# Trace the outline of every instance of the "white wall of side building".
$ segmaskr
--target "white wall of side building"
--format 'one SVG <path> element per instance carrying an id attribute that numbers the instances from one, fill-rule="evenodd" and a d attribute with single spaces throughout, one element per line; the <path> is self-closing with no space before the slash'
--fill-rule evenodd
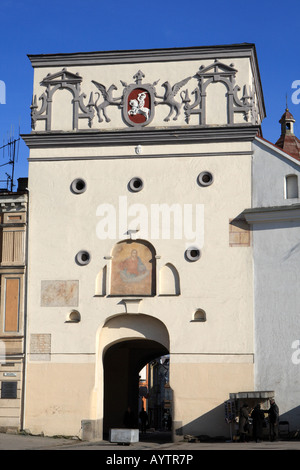
<path id="1" fill-rule="evenodd" d="M 257 390 L 274 390 L 275 398 L 280 410 L 280 419 L 289 422 L 291 431 L 297 429 L 300 423 L 299 402 L 299 341 L 298 337 L 299 323 L 298 314 L 300 297 L 298 287 L 299 277 L 299 238 L 300 234 L 299 217 L 299 198 L 286 199 L 285 184 L 286 176 L 291 174 L 299 176 L 299 161 L 267 142 L 257 138 L 254 145 L 253 168 L 253 209 L 245 216 L 252 227 L 254 268 L 255 356 L 255 385 Z"/>

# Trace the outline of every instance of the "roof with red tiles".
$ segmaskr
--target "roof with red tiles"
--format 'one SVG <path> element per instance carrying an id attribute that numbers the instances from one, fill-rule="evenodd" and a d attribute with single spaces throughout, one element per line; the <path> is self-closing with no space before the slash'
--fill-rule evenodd
<path id="1" fill-rule="evenodd" d="M 293 116 L 287 108 L 286 108 L 285 112 L 282 116 L 279 122 L 282 124 L 281 130 L 281 134 L 275 145 L 280 148 L 293 157 L 298 160 L 300 160 L 300 141 L 294 134 L 291 130 L 285 128 L 284 123 L 295 122 L 295 120 Z"/>

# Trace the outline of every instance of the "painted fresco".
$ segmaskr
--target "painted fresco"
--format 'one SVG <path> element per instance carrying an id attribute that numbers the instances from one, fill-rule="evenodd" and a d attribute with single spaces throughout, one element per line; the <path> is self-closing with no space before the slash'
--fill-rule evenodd
<path id="1" fill-rule="evenodd" d="M 154 259 L 153 254 L 149 247 L 145 244 L 140 242 L 133 242 L 128 241 L 119 243 L 115 246 L 112 255 L 111 291 L 111 295 L 153 295 L 153 263 Z"/>
<path id="2" fill-rule="evenodd" d="M 64 281 L 55 280 L 51 281 L 41 281 L 41 307 L 64 307 L 71 306 L 73 307 L 78 306 L 79 286 L 79 281 Z"/>

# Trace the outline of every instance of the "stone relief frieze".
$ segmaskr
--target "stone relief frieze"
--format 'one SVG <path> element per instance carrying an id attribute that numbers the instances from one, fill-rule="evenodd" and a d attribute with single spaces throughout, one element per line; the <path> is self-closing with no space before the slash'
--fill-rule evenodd
<path id="1" fill-rule="evenodd" d="M 93 80 L 92 82 L 100 91 L 104 100 L 98 105 L 99 95 L 95 105 L 97 112 L 99 123 L 103 122 L 103 116 L 107 122 L 111 122 L 106 112 L 106 108 L 109 106 L 116 105 L 121 109 L 123 121 L 130 126 L 143 126 L 147 125 L 152 121 L 154 117 L 156 90 L 154 89 L 158 82 L 158 80 L 152 84 L 147 84 L 141 83 L 145 77 L 142 71 L 139 70 L 133 77 L 136 83 L 128 84 L 120 79 L 120 81 L 123 87 L 123 94 L 118 98 L 113 98 L 113 92 L 118 89 L 116 85 L 112 84 L 108 89 L 100 83 Z"/>
<path id="2" fill-rule="evenodd" d="M 32 127 L 35 131 L 36 121 L 41 120 L 45 121 L 45 131 L 52 131 L 52 102 L 54 93 L 60 89 L 67 89 L 72 93 L 73 117 L 72 122 L 73 130 L 78 130 L 80 118 L 87 120 L 89 127 L 95 126 L 94 118 L 97 114 L 98 123 L 96 126 L 111 122 L 110 108 L 115 106 L 119 110 L 123 121 L 128 126 L 138 128 L 147 126 L 154 120 L 156 108 L 163 105 L 169 108 L 163 121 L 167 122 L 184 118 L 185 123 L 189 126 L 192 116 L 197 116 L 197 125 L 207 125 L 207 91 L 209 86 L 214 83 L 220 83 L 225 86 L 226 94 L 227 121 L 223 125 L 234 125 L 236 113 L 242 114 L 244 122 L 252 124 L 258 124 L 258 115 L 254 84 L 239 86 L 236 82 L 236 75 L 238 71 L 233 64 L 227 65 L 216 59 L 213 63 L 206 67 L 202 65 L 194 75 L 186 77 L 175 83 L 158 79 L 152 83 L 145 83 L 145 74 L 140 69 L 133 77 L 133 82 L 129 84 L 123 80 L 119 80 L 124 90 L 118 91 L 117 85 L 113 84 L 106 85 L 94 80 L 90 81 L 96 89 L 90 93 L 89 101 L 85 105 L 86 95 L 81 92 L 82 77 L 65 69 L 55 74 L 48 74 L 40 84 L 46 88 L 40 97 L 41 104 L 39 109 L 37 102 L 37 95 L 32 98 L 31 113 Z M 161 80 L 160 89 L 164 88 L 164 94 L 158 94 L 157 87 Z M 94 94 L 98 97 L 94 103 Z M 161 122 L 155 123 L 162 126 Z"/>
<path id="3" fill-rule="evenodd" d="M 162 99 L 162 101 L 157 103 L 159 105 L 168 105 L 170 108 L 169 114 L 164 119 L 164 121 L 168 122 L 173 114 L 176 113 L 172 120 L 177 120 L 181 112 L 182 107 L 185 102 L 184 97 L 180 95 L 181 101 L 176 100 L 176 96 L 181 88 L 192 78 L 190 77 L 184 79 L 172 86 L 170 84 L 167 80 L 162 85 L 165 89 L 165 94 L 161 97 L 157 97 Z"/>
<path id="4" fill-rule="evenodd" d="M 110 85 L 108 89 L 102 84 L 92 80 L 92 82 L 98 89 L 101 93 L 95 92 L 99 95 L 95 103 L 95 106 L 98 118 L 98 122 L 102 124 L 104 118 L 106 122 L 110 122 L 112 120 L 108 116 L 106 110 L 107 107 L 112 105 L 120 107 L 122 103 L 122 97 L 116 98 L 113 97 L 113 92 L 118 89 L 115 84 Z M 100 100 L 102 94 L 103 101 L 98 105 L 99 98 Z"/>
<path id="5" fill-rule="evenodd" d="M 257 115 L 254 110 L 254 93 L 249 91 L 248 90 L 245 84 L 243 88 L 243 94 L 241 98 L 237 97 L 241 89 L 236 83 L 235 79 L 237 71 L 232 63 L 229 67 L 215 59 L 215 62 L 207 67 L 201 66 L 195 77 L 198 81 L 198 86 L 194 89 L 192 93 L 195 96 L 193 104 L 187 91 L 184 98 L 186 119 L 188 123 L 192 114 L 199 114 L 200 124 L 206 125 L 206 103 L 207 89 L 210 84 L 220 82 L 224 84 L 227 90 L 228 124 L 234 124 L 234 113 L 243 113 L 245 121 L 256 124 Z"/>
<path id="6" fill-rule="evenodd" d="M 83 79 L 77 74 L 71 73 L 64 69 L 60 72 L 55 74 L 48 74 L 41 83 L 41 85 L 46 87 L 46 89 L 39 99 L 43 102 L 38 110 L 37 98 L 34 94 L 31 106 L 31 116 L 32 128 L 35 129 L 36 121 L 41 120 L 45 121 L 45 130 L 49 132 L 52 128 L 52 109 L 53 95 L 57 90 L 66 89 L 70 91 L 73 97 L 72 103 L 73 107 L 72 130 L 78 130 L 79 126 L 79 119 L 87 119 L 89 127 L 91 127 L 93 118 L 95 113 L 93 99 L 93 94 L 90 95 L 90 99 L 87 105 L 84 104 L 85 94 L 81 92 L 80 85 Z"/>

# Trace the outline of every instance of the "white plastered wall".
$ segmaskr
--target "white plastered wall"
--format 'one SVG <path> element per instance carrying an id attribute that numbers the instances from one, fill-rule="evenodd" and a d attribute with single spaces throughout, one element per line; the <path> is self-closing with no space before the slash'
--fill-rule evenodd
<path id="1" fill-rule="evenodd" d="M 48 434 L 79 434 L 81 419 L 102 420 L 101 393 L 101 359 L 103 351 L 99 336 L 106 321 L 127 313 L 120 298 L 97 295 L 96 285 L 101 271 L 106 268 L 109 289 L 110 257 L 115 243 L 129 236 L 117 231 L 115 238 L 99 238 L 97 208 L 102 204 L 111 204 L 119 217 L 120 197 L 129 207 L 138 203 L 150 213 L 152 204 L 183 205 L 201 206 L 203 216 L 197 231 L 203 232 L 200 260 L 190 263 L 185 258 L 185 249 L 194 243 L 194 239 L 153 239 L 150 232 L 146 238 L 156 250 L 157 291 L 154 297 L 142 298 L 136 313 L 159 320 L 164 324 L 170 338 L 171 384 L 174 394 L 174 421 L 179 429 L 195 432 L 220 430 L 219 422 L 224 433 L 222 405 L 229 393 L 253 388 L 252 247 L 229 247 L 229 220 L 238 217 L 244 209 L 251 206 L 251 142 L 237 140 L 224 142 L 182 143 L 143 145 L 140 156 L 135 153 L 135 145 L 31 148 L 29 172 L 30 208 L 28 321 L 27 384 L 25 415 L 25 426 L 32 431 Z M 131 84 L 133 76 L 140 68 L 145 75 L 144 83 L 152 83 L 160 78 L 157 93 L 163 95 L 162 81 L 167 80 L 172 84 L 198 71 L 201 65 L 210 65 L 214 60 L 200 61 L 150 63 L 68 67 L 68 71 L 82 75 L 81 91 L 88 95 L 95 90 L 90 80 L 99 81 L 107 87 L 115 81 L 118 87 L 117 96 L 122 89 L 120 79 Z M 67 306 L 42 306 L 41 301 L 41 281 L 75 281 L 78 286 L 78 303 Z M 159 272 L 168 262 L 176 268 L 180 282 L 180 295 L 159 296 Z M 107 110 L 112 122 L 99 124 L 94 117 L 93 129 L 110 130 L 125 128 L 120 110 L 112 106 Z M 152 126 L 164 127 L 180 126 L 188 128 L 183 112 L 176 123 L 163 121 L 168 112 L 168 106 L 157 106 Z M 233 61 L 237 72 L 237 83 L 252 85 L 252 75 L 249 59 L 238 58 Z M 38 97 L 45 89 L 39 84 L 46 75 L 61 71 L 61 67 L 45 68 L 35 69 L 34 92 Z M 54 111 L 53 129 L 70 130 L 69 114 Z M 129 179 L 138 176 L 144 180 L 144 190 L 134 194 L 127 190 Z M 84 194 L 73 194 L 69 186 L 75 178 L 83 178 L 88 185 Z M 197 177 L 203 171 L 210 171 L 214 177 L 213 185 L 206 187 L 198 186 Z M 75 256 L 81 249 L 91 253 L 91 262 L 85 266 L 76 265 Z M 194 322 L 194 312 L 201 307 L 206 313 L 207 322 Z M 71 309 L 79 311 L 81 321 L 77 323 L 67 322 Z M 32 347 L 31 338 L 40 344 L 39 357 Z M 190 125 L 199 125 L 199 116 L 191 116 Z M 245 123 L 242 113 L 235 116 L 235 123 Z M 222 124 L 222 113 L 217 112 L 215 124 Z M 36 131 L 44 131 L 43 122 L 37 122 Z M 191 95 L 194 84 L 192 79 L 186 87 Z M 63 90 L 64 99 L 56 104 L 62 105 L 70 92 Z M 220 61 L 229 65 L 233 62 L 228 58 Z M 82 120 L 80 125 L 87 129 L 87 121 Z M 133 224 L 133 217 L 129 217 L 128 224 Z"/>
<path id="2" fill-rule="evenodd" d="M 202 204 L 204 209 L 204 237 L 200 260 L 194 263 L 187 262 L 184 253 L 191 240 L 149 240 L 155 248 L 157 255 L 157 272 L 169 262 L 178 269 L 181 296 L 145 298 L 140 303 L 139 312 L 160 319 L 167 327 L 170 337 L 171 366 L 174 389 L 179 389 L 184 383 L 181 372 L 186 360 L 193 371 L 193 382 L 207 367 L 211 372 L 217 362 L 216 371 L 224 367 L 233 371 L 238 367 L 239 373 L 233 373 L 230 383 L 230 390 L 241 389 L 243 383 L 250 389 L 252 360 L 252 306 L 251 247 L 233 248 L 229 246 L 229 220 L 238 216 L 250 203 L 250 186 L 251 156 L 190 157 L 105 160 L 72 160 L 73 152 L 69 151 L 69 159 L 55 162 L 34 162 L 30 164 L 31 195 L 30 228 L 32 234 L 30 248 L 29 291 L 29 334 L 51 334 L 51 360 L 46 369 L 65 368 L 65 380 L 69 381 L 71 368 L 78 376 L 74 380 L 85 404 L 86 411 L 82 418 L 95 418 L 86 399 L 99 384 L 94 383 L 97 341 L 96 331 L 110 316 L 125 313 L 119 299 L 95 296 L 97 274 L 105 266 L 110 269 L 109 257 L 115 242 L 127 236 L 114 240 L 98 238 L 96 229 L 100 218 L 96 215 L 99 204 L 109 203 L 118 208 L 120 195 L 127 198 L 127 206 L 138 203 L 148 207 L 154 203 Z M 79 324 L 66 323 L 71 307 L 40 307 L 41 280 L 79 280 L 79 303 L 74 307 L 82 316 Z M 142 176 L 145 188 L 137 195 L 127 192 L 127 184 L 132 176 Z M 188 411 L 189 397 L 179 398 L 175 391 L 176 402 L 187 422 L 193 421 L 193 410 Z M 83 194 L 75 195 L 70 191 L 70 184 L 76 177 L 83 177 L 87 183 L 87 189 Z M 215 182 L 209 187 L 200 187 L 197 183 L 197 175 L 204 170 L 212 171 Z M 91 263 L 85 267 L 75 264 L 75 254 L 84 248 L 91 253 Z M 29 354 L 28 375 L 36 376 L 40 368 L 45 369 L 45 364 L 31 361 Z M 207 313 L 207 323 L 192 323 L 194 313 L 200 307 Z M 213 403 L 227 399 L 228 383 L 213 399 Z M 210 408 L 210 403 L 200 406 L 202 400 L 199 392 L 198 414 Z M 62 393 L 62 386 L 53 380 L 51 386 L 54 397 L 53 384 L 57 383 L 56 400 Z M 28 402 L 28 427 L 32 425 L 31 406 Z M 78 418 L 74 415 L 68 419 L 78 422 Z M 73 394 L 67 394 L 68 400 L 73 401 Z M 42 380 L 39 386 L 49 388 Z M 245 151 L 247 145 L 237 146 Z M 118 192 L 111 191 L 113 187 L 119 188 Z M 36 392 L 32 399 L 36 402 Z"/>

